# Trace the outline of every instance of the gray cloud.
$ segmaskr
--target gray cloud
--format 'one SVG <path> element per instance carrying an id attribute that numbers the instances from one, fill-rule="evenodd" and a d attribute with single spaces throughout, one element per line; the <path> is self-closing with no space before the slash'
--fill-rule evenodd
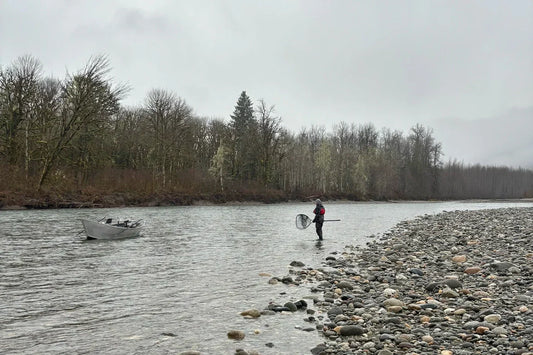
<path id="1" fill-rule="evenodd" d="M 338 122 L 374 123 L 378 128 L 385 127 L 406 131 L 419 122 L 434 128 L 437 137 L 441 137 L 446 155 L 466 160 L 476 159 L 481 163 L 506 162 L 525 166 L 531 161 L 530 138 L 516 133 L 517 125 L 531 127 L 526 119 L 510 119 L 512 123 L 499 125 L 516 107 L 528 112 L 533 105 L 533 2 L 526 0 L 506 1 L 435 1 L 415 0 L 403 1 L 292 1 L 206 0 L 184 1 L 53 1 L 0 1 L 0 65 L 7 65 L 18 56 L 28 53 L 40 59 L 46 72 L 62 77 L 67 67 L 71 71 L 81 68 L 92 54 L 107 54 L 114 68 L 113 74 L 117 81 L 129 83 L 133 89 L 125 104 L 140 105 L 149 90 L 156 87 L 171 90 L 186 100 L 202 116 L 228 118 L 241 91 L 246 90 L 251 97 L 275 105 L 284 125 L 294 131 L 313 125 L 331 127 Z M 459 126 L 466 132 L 476 130 L 493 140 L 489 147 L 469 135 L 457 132 Z M 475 151 L 467 138 L 486 148 Z M 516 136 L 516 141 L 506 142 L 505 136 Z M 493 130 L 501 134 L 494 138 Z M 517 149 L 509 150 L 516 143 Z"/>
<path id="2" fill-rule="evenodd" d="M 459 119 L 438 120 L 432 123 L 436 139 L 444 143 L 443 149 L 446 153 L 445 161 L 455 160 L 469 164 L 481 163 L 494 166 L 510 166 L 526 168 L 533 168 L 533 115 L 533 106 L 525 109 L 514 109 L 496 116 L 471 120 Z"/>

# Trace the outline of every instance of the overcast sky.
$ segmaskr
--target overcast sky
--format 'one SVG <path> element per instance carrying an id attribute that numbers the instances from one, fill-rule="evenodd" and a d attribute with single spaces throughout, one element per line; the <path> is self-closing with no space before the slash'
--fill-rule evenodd
<path id="1" fill-rule="evenodd" d="M 253 101 L 264 99 L 267 104 L 275 106 L 284 126 L 295 133 L 306 127 L 323 126 L 329 131 L 339 122 L 372 123 L 379 129 L 386 127 L 406 132 L 418 122 L 433 129 L 435 138 L 443 144 L 444 160 L 457 159 L 462 162 L 533 168 L 533 0 L 436 1 L 268 0 L 151 1 L 115 0 L 98 1 L 56 0 L 0 0 L 0 65 L 5 68 L 21 55 L 30 54 L 41 61 L 46 74 L 63 79 L 66 72 L 78 72 L 92 55 L 105 54 L 110 60 L 116 82 L 129 84 L 131 90 L 123 104 L 140 106 L 150 89 L 159 88 L 171 91 L 185 100 L 197 115 L 228 120 L 240 93 L 245 89 Z"/>

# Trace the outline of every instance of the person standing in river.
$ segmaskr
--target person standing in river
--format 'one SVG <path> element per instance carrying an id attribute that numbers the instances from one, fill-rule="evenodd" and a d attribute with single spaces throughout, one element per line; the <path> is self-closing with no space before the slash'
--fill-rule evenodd
<path id="1" fill-rule="evenodd" d="M 315 216 L 313 220 L 313 224 L 315 222 L 316 232 L 319 238 L 319 240 L 323 240 L 322 228 L 324 221 L 325 209 L 320 199 L 315 200 L 316 206 L 313 212 Z"/>

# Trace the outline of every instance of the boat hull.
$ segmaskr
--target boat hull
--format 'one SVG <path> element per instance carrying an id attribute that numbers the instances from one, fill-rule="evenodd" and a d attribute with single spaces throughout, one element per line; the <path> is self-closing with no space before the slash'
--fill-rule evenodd
<path id="1" fill-rule="evenodd" d="M 86 234 L 88 239 L 106 239 L 104 240 L 119 239 L 130 238 L 139 236 L 142 230 L 142 226 L 134 227 L 135 228 L 127 227 L 123 227 L 86 220 L 81 220 Z"/>

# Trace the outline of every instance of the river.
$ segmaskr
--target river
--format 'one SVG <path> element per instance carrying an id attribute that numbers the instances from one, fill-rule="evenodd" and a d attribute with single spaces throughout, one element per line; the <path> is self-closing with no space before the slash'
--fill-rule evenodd
<path id="1" fill-rule="evenodd" d="M 291 261 L 301 261 L 311 267 L 320 267 L 325 257 L 347 245 L 364 245 L 373 236 L 379 236 L 400 221 L 422 215 L 457 210 L 524 206 L 533 207 L 533 202 L 444 202 L 346 203 L 325 201 L 326 219 L 342 219 L 324 224 L 324 242 L 317 243 L 313 224 L 306 230 L 295 229 L 295 217 L 299 212 L 312 216 L 313 203 L 260 204 L 171 207 L 0 211 L 0 236 L 2 244 L 0 262 L 0 354 L 96 354 L 177 354 L 190 349 L 206 354 L 234 354 L 236 349 L 256 350 L 263 354 L 310 354 L 310 349 L 324 340 L 317 333 L 301 331 L 311 325 L 303 321 L 305 313 L 277 314 L 252 320 L 241 317 L 238 313 L 251 308 L 263 309 L 271 302 L 296 301 L 311 294 L 307 287 L 267 284 L 270 277 L 259 275 L 286 276 Z M 98 220 L 104 217 L 143 219 L 146 226 L 142 237 L 115 241 L 86 240 L 81 233 L 81 218 Z M 243 330 L 247 336 L 241 341 L 229 340 L 226 335 L 230 329 Z"/>

